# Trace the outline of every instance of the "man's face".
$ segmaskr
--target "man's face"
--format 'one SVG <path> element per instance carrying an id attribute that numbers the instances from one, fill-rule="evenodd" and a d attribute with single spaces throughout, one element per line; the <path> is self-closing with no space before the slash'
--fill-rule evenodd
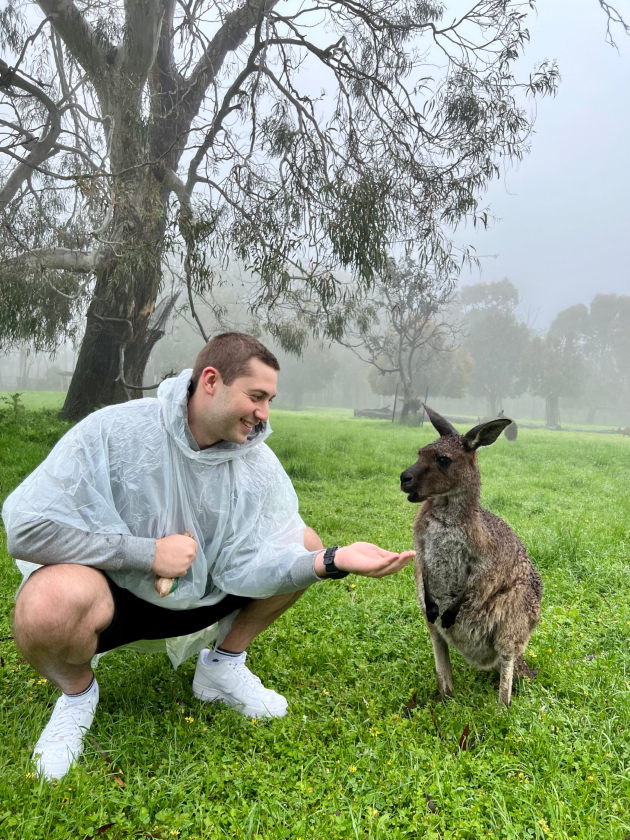
<path id="1" fill-rule="evenodd" d="M 212 429 L 213 436 L 219 439 L 241 444 L 245 442 L 253 427 L 261 421 L 267 421 L 269 414 L 269 406 L 276 393 L 277 383 L 277 372 L 258 359 L 254 358 L 248 362 L 249 372 L 245 375 L 237 378 L 228 387 L 221 382 L 219 387 L 207 405 L 207 420 Z"/>

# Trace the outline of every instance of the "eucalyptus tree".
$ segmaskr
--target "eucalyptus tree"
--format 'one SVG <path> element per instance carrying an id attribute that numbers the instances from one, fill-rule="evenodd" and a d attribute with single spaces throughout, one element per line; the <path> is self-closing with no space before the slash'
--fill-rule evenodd
<path id="1" fill-rule="evenodd" d="M 504 160 L 522 157 L 532 128 L 521 95 L 553 93 L 558 78 L 554 64 L 544 63 L 520 83 L 511 70 L 528 39 L 525 18 L 532 3 L 515 0 L 479 0 L 454 17 L 439 0 L 225 0 L 9 0 L 0 14 L 0 41 L 6 58 L 0 64 L 0 183 L 1 347 L 26 338 L 48 350 L 64 335 L 82 329 L 84 336 L 62 414 L 75 420 L 98 406 L 142 394 L 142 375 L 151 349 L 162 334 L 177 288 L 156 312 L 166 264 L 180 277 L 190 313 L 205 331 L 194 305 L 200 295 L 208 302 L 227 259 L 240 259 L 257 279 L 249 302 L 290 346 L 301 339 L 277 308 L 288 303 L 330 308 L 350 293 L 339 278 L 344 271 L 353 294 L 371 286 L 396 242 L 418 242 L 442 268 L 455 268 L 444 230 L 464 217 L 486 221 L 479 197 Z M 326 334 L 337 335 L 344 325 L 337 318 L 325 324 Z"/>
<path id="2" fill-rule="evenodd" d="M 529 378 L 528 392 L 544 398 L 546 410 L 545 422 L 548 427 L 555 428 L 560 426 L 560 397 L 576 398 L 580 396 L 584 389 L 585 381 L 585 362 L 579 335 L 551 330 L 545 337 L 533 337 L 529 353 Z"/>
<path id="3" fill-rule="evenodd" d="M 372 291 L 362 305 L 347 328 L 343 342 L 383 377 L 394 377 L 401 387 L 402 406 L 401 419 L 405 419 L 409 412 L 419 405 L 419 387 L 429 380 L 431 371 L 437 364 L 438 356 L 454 351 L 459 329 L 450 316 L 449 305 L 454 298 L 456 281 L 454 276 L 443 276 L 437 272 L 431 272 L 409 257 L 398 262 L 392 259 L 374 284 Z M 378 380 L 372 372 L 370 385 L 378 392 Z"/>
<path id="4" fill-rule="evenodd" d="M 474 359 L 474 368 L 470 388 L 471 392 L 486 398 L 488 416 L 495 417 L 501 400 L 506 397 L 517 397 L 524 393 L 527 387 L 527 364 L 530 345 L 529 327 L 519 319 L 515 311 L 519 301 L 518 289 L 507 279 L 498 282 L 473 284 L 462 289 L 459 300 L 465 314 L 467 334 L 464 343 Z"/>

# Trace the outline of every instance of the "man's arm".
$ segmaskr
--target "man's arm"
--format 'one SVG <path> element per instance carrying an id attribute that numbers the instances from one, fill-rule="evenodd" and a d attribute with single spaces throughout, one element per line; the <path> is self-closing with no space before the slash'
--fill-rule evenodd
<path id="1" fill-rule="evenodd" d="M 7 534 L 7 549 L 10 555 L 16 558 L 41 565 L 52 565 L 67 563 L 89 566 L 99 569 L 115 571 L 127 569 L 134 569 L 147 572 L 151 570 L 156 552 L 156 539 L 126 535 L 90 533 L 46 519 L 32 521 L 9 530 Z"/>
<path id="2" fill-rule="evenodd" d="M 415 557 L 415 551 L 408 551 L 400 553 L 391 552 L 369 543 L 363 542 L 357 542 L 337 549 L 334 562 L 337 569 L 362 576 L 379 578 L 393 574 L 399 571 Z M 314 564 L 314 570 L 318 577 L 325 578 L 326 572 L 323 560 L 324 550 L 316 553 Z"/>

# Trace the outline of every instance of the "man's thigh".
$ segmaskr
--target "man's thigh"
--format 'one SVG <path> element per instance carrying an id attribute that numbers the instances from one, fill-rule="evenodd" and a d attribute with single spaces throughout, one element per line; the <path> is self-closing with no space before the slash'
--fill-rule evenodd
<path id="1" fill-rule="evenodd" d="M 108 577 L 107 581 L 114 604 L 114 613 L 110 624 L 99 636 L 97 653 L 102 653 L 138 641 L 163 639 L 188 635 L 204 629 L 245 606 L 250 602 L 250 598 L 228 595 L 215 604 L 186 610 L 172 610 L 143 600 L 130 591 L 120 587 Z"/>
<path id="2" fill-rule="evenodd" d="M 18 632 L 30 630 L 42 634 L 49 632 L 75 632 L 78 624 L 84 626 L 86 633 L 98 633 L 111 622 L 115 610 L 105 574 L 90 567 L 71 564 L 57 564 L 43 567 L 32 573 L 19 590 L 16 599 L 14 615 L 14 626 Z"/>

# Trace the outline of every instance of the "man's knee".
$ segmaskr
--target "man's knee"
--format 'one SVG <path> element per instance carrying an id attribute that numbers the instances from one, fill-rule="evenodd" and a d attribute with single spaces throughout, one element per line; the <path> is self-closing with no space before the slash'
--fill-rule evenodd
<path id="1" fill-rule="evenodd" d="M 305 548 L 309 551 L 317 551 L 324 548 L 322 541 L 316 532 L 310 527 L 306 526 L 303 540 Z"/>
<path id="2" fill-rule="evenodd" d="M 104 574 L 88 567 L 66 564 L 45 567 L 32 574 L 23 587 L 16 600 L 13 623 L 16 642 L 20 648 L 35 643 L 60 644 L 75 633 L 80 626 L 87 633 L 97 633 L 109 625 L 113 616 L 113 601 Z"/>

